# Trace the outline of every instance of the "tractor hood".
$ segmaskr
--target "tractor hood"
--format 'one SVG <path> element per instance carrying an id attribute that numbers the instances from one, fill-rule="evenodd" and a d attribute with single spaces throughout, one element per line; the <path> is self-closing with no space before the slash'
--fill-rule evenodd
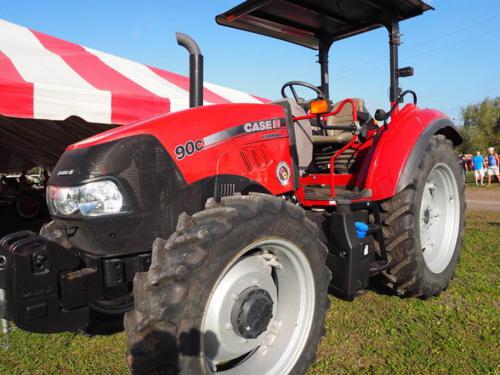
<path id="1" fill-rule="evenodd" d="M 167 237 L 174 230 L 178 215 L 183 212 L 192 213 L 199 211 L 225 178 L 232 178 L 231 183 L 238 192 L 250 185 L 266 185 L 265 189 L 258 190 L 279 194 L 293 189 L 292 183 L 284 186 L 275 176 L 276 167 L 280 161 L 292 165 L 289 153 L 290 146 L 284 106 L 270 104 L 225 104 L 195 108 L 158 117 L 139 123 L 114 129 L 69 146 L 58 162 L 49 181 L 48 201 L 53 219 L 67 231 L 73 233 L 70 240 L 73 246 L 94 254 L 120 254 L 124 251 L 136 253 L 149 250 L 154 237 Z M 91 216 L 85 211 L 103 194 L 115 197 L 120 194 L 120 211 Z M 77 203 L 67 201 L 77 197 Z M 57 207 L 57 198 L 63 202 Z M 64 209 L 70 205 L 70 214 Z M 89 200 L 81 202 L 82 196 Z"/>
<path id="2" fill-rule="evenodd" d="M 158 140 L 172 160 L 177 164 L 181 174 L 188 183 L 217 174 L 217 159 L 229 146 L 228 142 L 236 142 L 238 146 L 231 143 L 235 148 L 245 144 L 262 141 L 265 137 L 284 138 L 288 137 L 285 107 L 275 104 L 222 104 L 198 107 L 161 116 L 132 125 L 120 127 L 97 135 L 67 147 L 67 153 L 69 153 L 126 138 L 142 135 L 148 135 Z M 203 163 L 210 159 L 212 163 Z"/>
<path id="3" fill-rule="evenodd" d="M 143 134 L 153 135 L 163 143 L 168 150 L 171 145 L 180 143 L 188 139 L 194 139 L 203 138 L 240 124 L 276 118 L 285 118 L 285 111 L 283 106 L 275 104 L 220 104 L 193 108 L 163 115 L 130 125 L 118 127 L 83 140 L 67 147 L 67 151 L 89 147 L 127 137 Z M 172 150 L 172 154 L 176 153 Z"/>

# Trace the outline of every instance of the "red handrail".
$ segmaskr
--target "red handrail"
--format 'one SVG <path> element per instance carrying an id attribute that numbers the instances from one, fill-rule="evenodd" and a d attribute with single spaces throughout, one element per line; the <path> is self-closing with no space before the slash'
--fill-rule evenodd
<path id="1" fill-rule="evenodd" d="M 350 148 L 353 144 L 357 142 L 359 136 L 355 135 L 354 134 L 353 138 L 330 158 L 330 174 L 331 178 L 330 185 L 330 193 L 333 198 L 335 195 L 335 183 L 334 164 L 335 160 L 345 151 Z"/>
<path id="2" fill-rule="evenodd" d="M 330 193 L 333 198 L 335 195 L 335 185 L 334 164 L 336 159 L 345 151 L 350 148 L 353 144 L 357 142 L 359 136 L 354 135 L 352 139 L 332 156 L 330 159 L 330 174 L 331 178 L 330 185 Z M 354 100 L 350 98 L 345 99 L 341 102 L 336 110 L 326 114 L 320 115 L 324 118 L 332 116 L 337 114 L 341 112 L 344 106 L 348 103 L 350 103 L 352 107 L 352 112 L 353 122 L 357 122 L 357 109 L 356 104 Z M 300 120 L 316 118 L 318 116 L 313 114 L 309 114 L 304 116 L 294 117 L 294 121 L 300 121 Z"/>
<path id="3" fill-rule="evenodd" d="M 349 99 L 345 99 L 340 103 L 338 108 L 334 111 L 321 115 L 321 116 L 325 118 L 328 117 L 335 115 L 341 112 L 344 106 L 348 103 L 350 103 L 352 107 L 352 110 L 353 122 L 357 122 L 357 108 L 354 99 L 348 98 Z M 309 114 L 304 116 L 294 117 L 294 121 L 300 121 L 300 120 L 316 118 L 318 116 L 313 114 Z"/>

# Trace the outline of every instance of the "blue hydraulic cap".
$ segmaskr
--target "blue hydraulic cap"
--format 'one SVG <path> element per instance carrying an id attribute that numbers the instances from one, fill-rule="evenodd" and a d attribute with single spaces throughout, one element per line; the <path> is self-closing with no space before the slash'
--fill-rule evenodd
<path id="1" fill-rule="evenodd" d="M 358 238 L 363 239 L 365 238 L 367 233 L 369 229 L 369 227 L 366 223 L 360 222 L 355 222 L 355 224 L 356 234 Z"/>

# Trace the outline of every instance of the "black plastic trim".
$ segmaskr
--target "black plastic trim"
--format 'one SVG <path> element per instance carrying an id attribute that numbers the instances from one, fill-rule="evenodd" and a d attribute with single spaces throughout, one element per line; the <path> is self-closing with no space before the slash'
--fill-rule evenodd
<path id="1" fill-rule="evenodd" d="M 286 118 L 285 119 L 287 128 L 289 135 L 289 149 L 292 161 L 293 177 L 293 181 L 294 185 L 293 189 L 294 191 L 298 189 L 300 185 L 300 173 L 298 165 L 298 153 L 296 143 L 296 136 L 294 128 L 294 124 L 292 112 L 290 104 L 287 100 L 273 102 L 284 107 L 285 111 Z"/>

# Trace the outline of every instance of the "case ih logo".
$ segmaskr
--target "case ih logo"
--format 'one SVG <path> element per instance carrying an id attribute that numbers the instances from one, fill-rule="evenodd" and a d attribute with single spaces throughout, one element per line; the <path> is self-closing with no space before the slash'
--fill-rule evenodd
<path id="1" fill-rule="evenodd" d="M 260 131 L 276 129 L 280 127 L 280 119 L 273 119 L 271 120 L 266 120 L 255 122 L 251 122 L 244 124 L 243 129 L 244 127 L 244 131 L 248 133 Z"/>
<path id="2" fill-rule="evenodd" d="M 204 146 L 207 147 L 217 143 L 234 137 L 257 132 L 258 132 L 278 129 L 287 125 L 284 118 L 274 118 L 257 121 L 254 121 L 232 127 L 218 132 L 210 135 L 203 138 Z"/>
<path id="3" fill-rule="evenodd" d="M 73 169 L 69 170 L 61 170 L 57 172 L 57 176 L 68 176 L 73 175 L 74 171 Z"/>

